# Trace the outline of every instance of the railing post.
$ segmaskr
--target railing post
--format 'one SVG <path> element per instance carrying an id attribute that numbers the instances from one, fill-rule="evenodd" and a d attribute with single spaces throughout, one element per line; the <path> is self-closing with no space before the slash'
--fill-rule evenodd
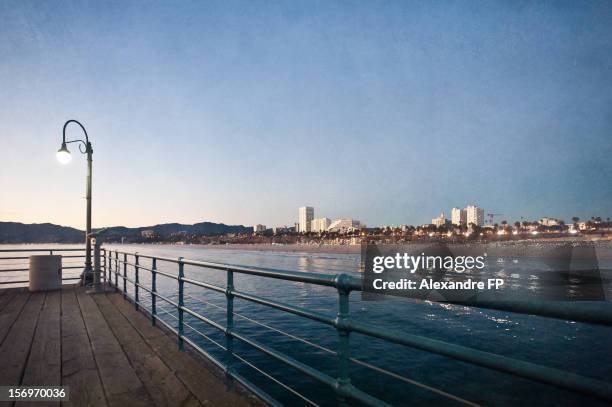
<path id="1" fill-rule="evenodd" d="M 178 306 L 178 348 L 182 351 L 184 348 L 184 343 L 183 339 L 184 331 L 184 325 L 183 321 L 184 315 L 183 316 L 184 296 L 184 280 L 183 282 L 184 274 L 184 264 L 182 261 L 182 257 L 179 258 L 178 287 L 179 291 Z"/>
<path id="2" fill-rule="evenodd" d="M 105 278 L 103 278 L 105 285 L 108 281 L 108 279 L 106 277 L 106 250 L 102 248 L 100 248 L 100 260 L 104 260 L 100 266 L 100 267 L 102 270 L 102 276 Z M 104 255 L 101 254 L 104 253 Z"/>
<path id="3" fill-rule="evenodd" d="M 139 258 L 138 254 L 134 254 L 135 260 L 135 264 L 134 268 L 135 272 L 135 280 L 134 288 L 135 292 L 134 299 L 135 309 L 138 310 L 139 308 Z"/>
<path id="4" fill-rule="evenodd" d="M 118 285 L 119 267 L 118 253 L 116 250 L 115 252 L 115 287 L 118 291 L 119 287 Z"/>
<path id="5" fill-rule="evenodd" d="M 107 263 L 106 253 L 106 249 L 102 248 L 101 247 L 101 251 L 105 254 L 102 256 L 103 262 L 102 268 L 103 270 L 104 281 L 107 285 L 108 284 L 108 280 L 107 275 L 110 276 L 110 273 L 107 273 Z"/>
<path id="6" fill-rule="evenodd" d="M 113 268 L 112 261 L 112 254 L 110 250 L 106 251 L 106 250 L 104 251 L 108 254 L 107 259 L 105 256 L 105 264 L 107 265 L 108 269 L 108 276 L 107 285 L 112 288 L 112 281 L 113 271 L 112 266 Z"/>
<path id="7" fill-rule="evenodd" d="M 123 260 L 123 296 L 125 300 L 127 296 L 127 253 L 124 253 Z"/>
<path id="8" fill-rule="evenodd" d="M 336 389 L 338 405 L 344 406 L 348 406 L 348 402 L 344 391 L 351 385 L 350 378 L 350 349 L 349 336 L 350 332 L 349 325 L 349 298 L 350 292 L 345 281 L 346 275 L 340 274 L 336 281 L 336 285 L 339 296 L 339 310 L 337 315 L 336 324 L 338 335 L 338 379 L 337 377 L 338 386 Z"/>
<path id="9" fill-rule="evenodd" d="M 101 244 L 99 240 L 95 239 L 93 251 L 94 251 L 94 262 L 93 281 L 93 285 L 96 290 L 100 288 L 101 278 L 101 265 L 100 254 Z"/>
<path id="10" fill-rule="evenodd" d="M 106 266 L 108 263 L 108 277 L 109 277 L 106 281 L 106 282 L 109 287 L 112 286 L 112 273 L 113 271 L 112 266 L 112 262 L 111 257 L 112 255 L 110 251 L 108 251 L 108 257 L 107 254 L 106 250 L 105 253 L 105 257 L 104 255 L 105 261 L 104 260 L 105 266 L 105 274 L 106 272 Z"/>
<path id="11" fill-rule="evenodd" d="M 156 324 L 156 314 L 157 316 L 156 307 L 156 278 L 157 272 L 156 274 L 157 263 L 156 258 L 152 258 L 151 279 L 151 323 L 154 327 Z"/>
<path id="12" fill-rule="evenodd" d="M 231 374 L 234 347 L 233 340 L 233 335 L 232 331 L 234 327 L 233 308 L 233 304 L 234 296 L 233 292 L 234 288 L 234 280 L 233 271 L 227 270 L 226 299 L 226 331 L 225 335 L 226 341 L 226 375 L 231 377 L 230 372 Z"/>

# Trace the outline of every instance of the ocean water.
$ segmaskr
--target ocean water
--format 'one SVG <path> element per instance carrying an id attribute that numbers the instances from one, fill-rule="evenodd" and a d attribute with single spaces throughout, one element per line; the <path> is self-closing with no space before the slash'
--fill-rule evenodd
<path id="1" fill-rule="evenodd" d="M 393 297 L 388 297 L 381 301 L 363 301 L 359 292 L 350 296 L 351 318 L 397 332 L 423 336 L 573 372 L 604 381 L 612 381 L 612 328 L 569 321 Z M 351 382 L 361 389 L 394 405 L 460 405 L 462 399 L 485 405 L 607 405 L 595 399 L 440 356 L 357 334 L 350 335 L 352 357 L 408 379 L 404 380 L 377 372 L 357 363 L 351 363 Z M 234 308 L 237 331 L 332 376 L 336 376 L 336 359 L 325 349 L 336 350 L 338 333 L 326 325 L 236 298 Z M 299 253 L 217 249 L 199 246 L 139 245 L 111 245 L 106 248 L 115 248 L 129 252 L 277 269 L 334 274 L 341 272 L 358 273 L 359 255 L 349 254 Z M 235 274 L 235 289 L 333 316 L 337 313 L 337 295 L 334 289 L 306 284 Z M 307 376 L 236 340 L 234 349 L 243 358 L 318 405 L 334 405 L 336 401 L 333 392 Z M 225 298 L 223 294 L 185 284 L 186 305 L 221 324 L 225 324 Z M 215 329 L 185 313 L 185 333 L 207 351 L 222 359 L 226 353 L 214 343 L 225 345 L 225 337 Z M 234 360 L 235 369 L 285 405 L 308 404 L 239 360 Z M 225 272 L 185 266 L 186 277 L 225 287 Z M 159 275 L 157 284 L 160 292 L 174 299 L 177 293 L 177 281 Z M 159 314 L 170 324 L 176 326 L 176 311 L 158 299 Z M 178 268 L 175 264 L 158 262 L 158 269 L 175 274 Z M 140 281 L 150 285 L 149 272 L 141 271 Z M 141 301 L 147 305 L 151 299 L 141 291 Z M 148 260 L 140 259 L 144 267 L 151 266 Z"/>

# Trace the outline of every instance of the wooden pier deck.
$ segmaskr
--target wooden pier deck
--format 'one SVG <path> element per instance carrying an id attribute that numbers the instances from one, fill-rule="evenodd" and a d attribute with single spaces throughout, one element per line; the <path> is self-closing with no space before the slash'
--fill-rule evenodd
<path id="1" fill-rule="evenodd" d="M 43 386 L 70 386 L 70 401 L 60 403 L 67 406 L 226 406 L 262 405 L 257 399 L 241 390 L 228 391 L 219 372 L 194 352 L 177 350 L 176 340 L 160 328 L 151 326 L 150 320 L 142 313 L 138 311 L 118 293 L 88 295 L 80 287 L 66 287 L 59 291 L 40 293 L 29 293 L 25 288 L 0 289 L 0 385 Z M 34 407 L 41 402 L 31 402 Z M 18 406 L 27 405 L 17 401 Z M 11 404 L 0 402 L 0 406 Z"/>

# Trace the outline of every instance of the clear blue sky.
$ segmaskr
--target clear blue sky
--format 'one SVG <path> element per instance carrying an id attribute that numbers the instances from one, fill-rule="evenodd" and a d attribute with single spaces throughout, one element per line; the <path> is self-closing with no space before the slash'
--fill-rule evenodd
<path id="1" fill-rule="evenodd" d="M 264 223 L 269 226 L 295 223 L 299 205 L 314 205 L 316 216 L 358 218 L 369 225 L 423 223 L 449 208 L 474 203 L 511 221 L 519 218 L 612 216 L 612 2 L 608 1 L 488 1 L 394 2 L 360 1 L 130 2 L 4 1 L 0 2 L 0 188 L 0 220 L 50 222 L 83 227 L 85 160 L 76 154 L 67 168 L 54 161 L 64 121 L 73 117 L 85 123 L 94 145 L 94 226 L 143 225 L 175 221 L 189 223 L 206 220 L 236 224 Z"/>

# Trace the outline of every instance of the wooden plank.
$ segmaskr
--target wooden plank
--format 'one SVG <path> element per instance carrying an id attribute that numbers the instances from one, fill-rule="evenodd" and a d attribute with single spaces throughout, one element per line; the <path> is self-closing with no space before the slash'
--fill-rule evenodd
<path id="1" fill-rule="evenodd" d="M 0 344 L 2 344 L 23 308 L 27 301 L 30 295 L 29 292 L 16 288 L 9 299 L 10 301 L 0 313 Z"/>
<path id="2" fill-rule="evenodd" d="M 12 290 L 4 288 L 0 288 L 0 312 L 4 305 L 3 298 Z"/>
<path id="3" fill-rule="evenodd" d="M 2 364 L 0 371 L 0 385 L 19 385 L 24 371 L 36 328 L 41 308 L 45 298 L 45 293 L 35 293 L 32 294 L 13 325 L 0 348 L 0 360 Z"/>
<path id="4" fill-rule="evenodd" d="M 2 289 L 0 291 L 4 293 L 0 299 L 0 313 L 2 313 L 4 308 L 5 308 L 18 293 L 22 291 L 23 290 L 17 289 Z"/>
<path id="5" fill-rule="evenodd" d="M 59 290 L 47 293 L 45 301 L 40 314 L 30 353 L 21 385 L 26 386 L 61 386 L 61 347 L 60 324 L 60 307 L 61 293 Z M 22 407 L 30 406 L 35 407 L 40 405 L 40 402 L 24 402 L 17 402 L 15 406 Z M 45 405 L 54 406 L 59 406 L 60 402 L 45 402 Z"/>
<path id="6" fill-rule="evenodd" d="M 143 339 L 129 322 L 108 299 L 106 295 L 95 295 L 94 299 L 111 329 L 124 351 L 135 371 L 153 399 L 156 406 L 202 406 L 199 402 L 186 388 L 183 384 L 165 364 Z"/>
<path id="7" fill-rule="evenodd" d="M 150 406 L 153 401 L 142 383 L 134 371 L 117 340 L 114 336 L 91 295 L 85 294 L 84 290 L 80 289 L 77 292 L 77 297 L 89 336 L 100 376 L 105 392 L 109 406 Z"/>
<path id="8" fill-rule="evenodd" d="M 106 406 L 107 404 L 102 384 L 97 369 L 90 342 L 76 297 L 74 288 L 63 288 L 61 298 L 61 329 L 62 385 L 70 387 L 70 401 L 62 402 L 62 406 L 76 407 L 85 406 Z"/>
<path id="9" fill-rule="evenodd" d="M 136 311 L 130 303 L 124 300 L 120 294 L 109 294 L 108 298 L 135 328 L 155 352 L 197 398 L 203 404 L 217 406 L 246 406 L 256 404 L 262 404 L 253 396 L 248 397 L 227 389 L 222 379 L 216 376 L 204 365 L 203 360 L 198 360 L 188 352 L 182 352 L 178 350 L 175 338 L 171 338 L 160 329 L 152 326 L 149 319 L 141 312 Z"/>

